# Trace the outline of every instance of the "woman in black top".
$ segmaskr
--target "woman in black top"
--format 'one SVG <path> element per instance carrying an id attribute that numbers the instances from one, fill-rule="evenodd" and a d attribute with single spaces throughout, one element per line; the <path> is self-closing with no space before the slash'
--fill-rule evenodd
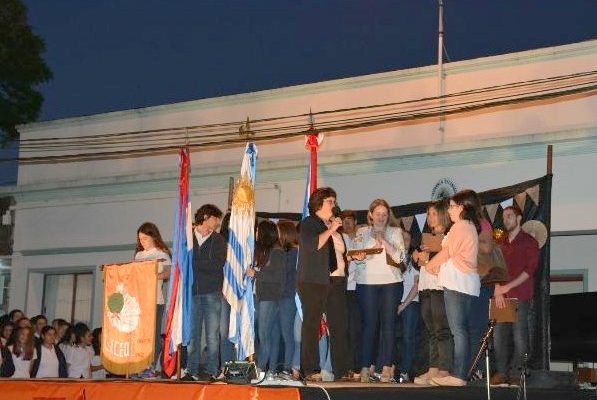
<path id="1" fill-rule="evenodd" d="M 255 270 L 249 270 L 247 275 L 255 277 L 256 283 L 258 330 L 259 345 L 257 355 L 257 367 L 263 371 L 269 371 L 272 375 L 276 370 L 278 361 L 272 352 L 273 340 L 279 341 L 279 337 L 272 337 L 275 323 L 279 320 L 278 302 L 282 297 L 286 276 L 285 266 L 286 256 L 280 244 L 276 224 L 268 220 L 260 221 L 257 230 L 255 253 Z"/>
<path id="2" fill-rule="evenodd" d="M 310 381 L 321 381 L 319 362 L 318 344 L 320 321 L 324 312 L 330 313 L 334 311 L 328 310 L 330 290 L 335 296 L 336 291 L 332 290 L 330 274 L 336 270 L 339 264 L 345 268 L 347 259 L 344 251 L 342 262 L 338 262 L 332 236 L 342 224 L 341 219 L 335 216 L 333 211 L 336 204 L 336 193 L 332 188 L 324 187 L 316 190 L 312 193 L 308 203 L 310 215 L 301 222 L 299 241 L 299 249 L 297 279 L 297 288 L 302 305 L 303 319 L 301 334 L 301 366 L 306 379 Z M 345 336 L 347 328 L 345 318 L 328 317 L 333 367 L 335 378 L 340 380 L 348 371 L 348 362 L 344 359 L 347 353 Z M 334 299 L 333 304 L 342 304 L 341 299 Z"/>

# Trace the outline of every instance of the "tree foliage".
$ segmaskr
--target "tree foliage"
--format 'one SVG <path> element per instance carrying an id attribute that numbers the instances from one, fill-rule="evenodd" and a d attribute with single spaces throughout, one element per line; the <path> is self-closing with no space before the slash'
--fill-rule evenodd
<path id="1" fill-rule="evenodd" d="M 16 125 L 34 121 L 38 118 L 43 102 L 43 96 L 37 88 L 38 85 L 51 79 L 52 73 L 41 56 L 45 49 L 44 41 L 35 34 L 27 22 L 27 9 L 21 0 L 0 0 L 0 141 L 5 143 L 9 140 L 17 139 L 19 135 Z"/>

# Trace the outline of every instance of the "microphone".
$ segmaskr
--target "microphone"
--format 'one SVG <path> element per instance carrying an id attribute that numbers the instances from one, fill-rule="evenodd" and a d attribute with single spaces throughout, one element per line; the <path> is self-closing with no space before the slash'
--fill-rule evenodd
<path id="1" fill-rule="evenodd" d="M 333 218 L 334 217 L 340 217 L 342 212 L 341 208 L 337 205 L 335 205 L 332 209 Z"/>

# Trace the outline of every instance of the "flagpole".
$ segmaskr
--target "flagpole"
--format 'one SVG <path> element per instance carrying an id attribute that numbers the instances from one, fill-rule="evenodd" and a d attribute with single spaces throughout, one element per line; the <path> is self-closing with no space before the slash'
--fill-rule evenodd
<path id="1" fill-rule="evenodd" d="M 180 343 L 177 347 L 177 364 L 176 368 L 177 378 L 179 381 L 181 378 L 181 364 L 182 346 Z"/>
<path id="2" fill-rule="evenodd" d="M 552 175 L 553 171 L 552 169 L 553 161 L 553 144 L 552 146 L 551 144 L 547 146 L 547 173 L 548 175 Z"/>

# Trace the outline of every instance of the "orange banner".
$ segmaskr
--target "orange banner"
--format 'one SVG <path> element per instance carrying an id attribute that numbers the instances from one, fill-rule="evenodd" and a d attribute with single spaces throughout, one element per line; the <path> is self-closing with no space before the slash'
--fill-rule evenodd
<path id="1" fill-rule="evenodd" d="M 176 399 L 211 400 L 300 400 L 300 391 L 296 388 L 268 388 L 245 385 L 235 385 L 217 384 L 205 385 L 192 382 L 185 383 L 176 382 L 116 381 L 65 380 L 59 381 L 38 379 L 32 380 L 0 379 L 1 400 L 153 400 Z"/>
<path id="2" fill-rule="evenodd" d="M 154 356 L 154 351 L 156 312 L 157 261 L 151 260 L 125 264 L 104 266 L 104 274 L 103 325 L 101 351 L 102 363 L 106 370 L 118 375 L 125 375 L 142 371 L 152 363 Z"/>

